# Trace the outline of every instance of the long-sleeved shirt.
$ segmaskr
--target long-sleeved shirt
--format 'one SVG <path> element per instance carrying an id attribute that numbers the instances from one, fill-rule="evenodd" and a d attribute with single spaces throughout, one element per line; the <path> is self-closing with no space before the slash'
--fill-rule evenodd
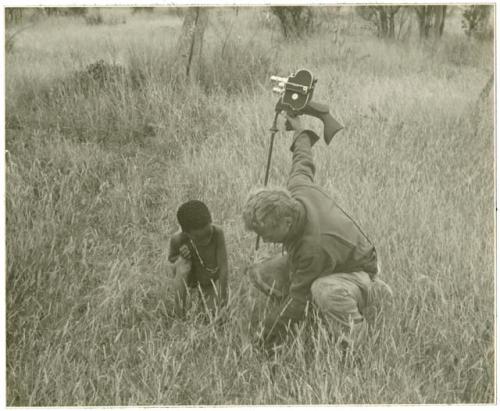
<path id="1" fill-rule="evenodd" d="M 299 130 L 295 134 L 291 149 L 293 153 L 291 170 L 287 186 L 292 196 L 302 205 L 299 217 L 293 224 L 289 233 L 284 242 L 284 247 L 288 254 L 291 269 L 290 280 L 289 297 L 273 316 L 280 316 L 280 323 L 303 319 L 306 303 L 310 298 L 311 285 L 317 278 L 334 273 L 346 273 L 360 271 L 366 271 L 372 278 L 377 272 L 377 257 L 375 248 L 360 228 L 321 187 L 314 183 L 315 167 L 311 149 L 319 137 L 311 130 Z M 266 321 L 268 329 L 277 319 L 272 316 Z"/>

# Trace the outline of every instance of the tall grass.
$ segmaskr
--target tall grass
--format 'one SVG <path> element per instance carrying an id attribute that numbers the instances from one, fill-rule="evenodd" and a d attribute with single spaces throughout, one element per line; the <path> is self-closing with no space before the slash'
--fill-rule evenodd
<path id="1" fill-rule="evenodd" d="M 478 98 L 492 67 L 492 49 L 450 35 L 435 49 L 386 43 L 351 31 L 331 40 L 321 34 L 294 44 L 281 43 L 271 28 L 255 32 L 259 9 L 217 14 L 208 30 L 203 77 L 195 84 L 180 84 L 169 68 L 175 56 L 168 50 L 182 21 L 171 15 L 129 15 L 125 25 L 87 27 L 83 20 L 42 24 L 20 35 L 15 52 L 6 56 L 6 104 L 7 320 L 7 403 L 11 405 L 106 405 L 376 403 L 492 403 L 494 399 L 494 177 L 492 100 Z M 394 307 L 376 325 L 362 350 L 362 365 L 342 368 L 326 327 L 306 325 L 275 359 L 267 359 L 252 343 L 251 312 L 256 298 L 243 271 L 251 259 L 254 236 L 244 231 L 240 216 L 246 193 L 262 180 L 274 102 L 266 83 L 269 74 L 287 74 L 295 67 L 309 67 L 319 78 L 316 99 L 328 103 L 345 128 L 326 149 L 321 141 L 315 151 L 318 182 L 334 193 L 361 223 L 377 245 L 383 264 L 383 276 L 396 292 Z M 175 209 L 187 198 L 202 198 L 225 230 L 231 268 L 228 322 L 214 329 L 191 311 L 186 321 L 169 318 L 169 272 L 166 261 L 169 235 L 176 230 Z M 278 134 L 270 178 L 274 185 L 284 184 L 290 164 L 289 136 Z M 87 66 L 101 59 L 124 70 L 103 85 L 97 77 L 81 79 Z M 314 119 L 305 122 L 319 128 Z"/>

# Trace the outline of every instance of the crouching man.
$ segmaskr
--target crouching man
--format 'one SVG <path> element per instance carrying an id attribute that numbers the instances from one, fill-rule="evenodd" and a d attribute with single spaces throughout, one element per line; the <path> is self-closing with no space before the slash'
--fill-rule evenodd
<path id="1" fill-rule="evenodd" d="M 335 324 L 342 347 L 351 347 L 364 338 L 366 326 L 365 315 L 377 298 L 390 298 L 393 291 L 383 282 L 377 278 L 377 254 L 374 246 L 356 222 L 319 186 L 314 183 L 315 167 L 311 149 L 319 138 L 313 131 L 303 129 L 299 118 L 286 117 L 294 132 L 291 148 L 292 154 L 292 165 L 286 190 L 264 188 L 250 194 L 244 207 L 243 218 L 246 228 L 258 234 L 264 242 L 281 243 L 285 253 L 249 267 L 247 271 L 256 287 L 280 302 L 265 316 L 263 340 L 268 349 L 279 342 L 285 334 L 290 324 L 303 320 L 311 302 L 322 316 Z"/>

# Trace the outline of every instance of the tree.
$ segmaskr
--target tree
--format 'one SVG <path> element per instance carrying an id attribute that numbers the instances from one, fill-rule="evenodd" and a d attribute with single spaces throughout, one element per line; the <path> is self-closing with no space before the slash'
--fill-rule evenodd
<path id="1" fill-rule="evenodd" d="M 87 12 L 87 7 L 44 7 L 44 9 L 45 13 L 49 16 L 55 16 L 59 15 L 64 16 L 84 16 Z"/>
<path id="2" fill-rule="evenodd" d="M 447 6 L 436 5 L 428 6 L 415 6 L 414 5 L 419 25 L 419 33 L 421 40 L 432 36 L 436 39 L 440 38 L 443 35 Z"/>
<path id="3" fill-rule="evenodd" d="M 361 6 L 356 8 L 357 13 L 364 19 L 373 23 L 377 29 L 377 36 L 383 38 L 395 38 L 395 16 L 401 6 Z"/>
<path id="4" fill-rule="evenodd" d="M 9 25 L 13 25 L 21 23 L 23 18 L 23 8 L 16 8 L 10 7 L 5 9 L 5 22 L 6 26 Z"/>
<path id="5" fill-rule="evenodd" d="M 462 27 L 464 30 L 467 37 L 475 36 L 481 38 L 487 33 L 488 29 L 488 23 L 489 17 L 493 6 L 487 5 L 472 5 L 465 8 L 462 14 Z"/>
<path id="6" fill-rule="evenodd" d="M 185 74 L 188 78 L 197 79 L 200 68 L 204 33 L 208 23 L 208 9 L 201 7 L 188 8 L 185 15 L 182 28 L 181 33 L 177 41 L 177 47 L 176 47 L 178 59 L 176 64 L 180 72 Z"/>
<path id="7" fill-rule="evenodd" d="M 272 14 L 278 18 L 280 22 L 284 37 L 288 39 L 299 38 L 310 32 L 313 25 L 313 13 L 311 7 L 297 6 L 284 7 L 280 6 L 272 6 L 271 9 Z"/>
<path id="8" fill-rule="evenodd" d="M 25 23 L 26 17 L 26 12 L 27 8 L 5 8 L 5 52 L 10 53 L 14 51 L 15 43 L 19 34 L 25 30 L 33 25 L 33 23 Z"/>

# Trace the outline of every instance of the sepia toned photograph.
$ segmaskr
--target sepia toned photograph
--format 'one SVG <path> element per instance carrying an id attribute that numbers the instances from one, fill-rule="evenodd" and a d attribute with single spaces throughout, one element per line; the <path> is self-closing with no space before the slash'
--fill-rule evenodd
<path id="1" fill-rule="evenodd" d="M 496 310 L 495 3 L 445 4 L 315 4 L 269 5 L 157 5 L 136 7 L 91 5 L 4 7 L 5 131 L 5 403 L 6 407 L 171 407 L 175 406 L 496 404 Z"/>

